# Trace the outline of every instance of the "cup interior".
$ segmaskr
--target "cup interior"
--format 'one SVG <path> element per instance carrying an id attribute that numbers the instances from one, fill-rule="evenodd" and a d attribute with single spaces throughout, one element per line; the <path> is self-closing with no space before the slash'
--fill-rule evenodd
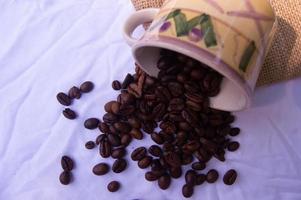
<path id="1" fill-rule="evenodd" d="M 210 99 L 211 105 L 209 105 L 213 108 L 226 111 L 237 111 L 245 109 L 250 106 L 251 93 L 249 88 L 246 82 L 241 79 L 238 74 L 231 69 L 219 65 L 211 61 L 196 54 L 189 52 L 184 49 L 176 49 L 173 47 L 167 45 L 163 46 L 146 45 L 142 44 L 133 48 L 133 53 L 135 58 L 137 62 L 143 69 L 146 73 L 154 77 L 157 77 L 159 70 L 156 66 L 159 59 L 160 54 L 160 50 L 163 48 L 178 52 L 195 59 L 207 65 L 217 71 L 224 76 L 221 87 L 220 93 L 216 96 Z"/>

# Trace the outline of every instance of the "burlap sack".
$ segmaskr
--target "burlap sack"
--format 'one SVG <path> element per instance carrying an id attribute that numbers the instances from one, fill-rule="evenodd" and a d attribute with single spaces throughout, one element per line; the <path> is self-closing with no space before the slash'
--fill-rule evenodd
<path id="1" fill-rule="evenodd" d="M 279 22 L 279 27 L 277 31 L 271 48 L 267 56 L 263 67 L 257 83 L 258 86 L 277 82 L 294 78 L 301 75 L 301 13 L 300 15 L 301 7 L 301 0 L 271 0 L 272 5 L 276 12 L 277 17 Z M 159 8 L 163 4 L 164 0 L 132 0 L 134 7 L 138 10 L 146 8 L 153 7 Z"/>

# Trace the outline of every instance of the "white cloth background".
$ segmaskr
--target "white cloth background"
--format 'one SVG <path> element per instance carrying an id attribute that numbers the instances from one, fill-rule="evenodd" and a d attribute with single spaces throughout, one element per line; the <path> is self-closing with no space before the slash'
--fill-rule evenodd
<path id="1" fill-rule="evenodd" d="M 101 177 L 93 175 L 91 171 L 92 167 L 103 160 L 98 154 L 98 150 L 86 150 L 84 146 L 86 141 L 93 140 L 100 132 L 84 130 L 83 121 L 89 117 L 100 117 L 104 114 L 103 106 L 105 102 L 115 98 L 117 93 L 111 89 L 111 82 L 115 79 L 121 80 L 128 71 L 132 72 L 134 68 L 130 50 L 122 38 L 122 26 L 125 19 L 133 10 L 129 0 L 63 0 L 9 0 L 0 2 L 0 162 L 0 200 L 30 200 L 34 199 L 51 200 L 83 199 L 92 200 L 129 200 L 133 199 L 148 200 L 182 199 L 181 188 L 184 182 L 183 178 L 172 182 L 170 189 L 162 192 L 155 183 L 145 182 L 144 177 L 145 170 L 138 169 L 136 163 L 130 162 L 127 170 L 121 174 L 110 173 Z M 236 139 L 242 144 L 238 152 L 227 154 L 225 163 L 212 160 L 207 169 L 216 168 L 222 176 L 229 168 L 236 168 L 239 174 L 236 184 L 230 187 L 223 184 L 220 178 L 217 184 L 205 184 L 195 188 L 195 193 L 192 199 L 223 200 L 301 200 L 301 78 L 287 82 L 258 89 L 255 94 L 253 107 L 249 110 L 237 113 L 237 125 L 243 130 Z M 72 108 L 78 112 L 79 118 L 73 121 L 65 119 L 61 113 L 64 108 L 57 103 L 55 96 L 60 91 L 66 91 L 73 85 L 77 85 L 86 80 L 92 80 L 96 85 L 92 93 L 83 95 L 81 99 L 74 102 Z M 70 155 L 76 161 L 76 167 L 73 172 L 74 182 L 67 186 L 60 185 L 58 178 L 61 171 L 60 159 L 63 154 Z M 120 191 L 112 194 L 107 191 L 106 186 L 110 180 L 118 180 L 123 184 Z M 130 149 L 141 145 L 150 146 L 150 139 L 142 140 L 131 144 Z M 112 159 L 106 162 L 112 163 Z"/>

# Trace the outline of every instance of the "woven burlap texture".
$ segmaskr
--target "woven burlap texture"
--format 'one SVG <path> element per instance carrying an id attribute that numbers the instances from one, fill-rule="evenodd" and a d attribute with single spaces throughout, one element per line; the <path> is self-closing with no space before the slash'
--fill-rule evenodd
<path id="1" fill-rule="evenodd" d="M 300 15 L 301 7 L 301 0 L 272 0 L 271 3 L 276 13 L 279 24 L 273 43 L 267 56 L 265 61 L 257 83 L 258 86 L 263 85 L 269 84 L 277 82 L 291 79 L 301 75 L 301 13 Z M 165 0 L 132 0 L 133 3 L 136 10 L 153 7 L 160 8 L 164 1 Z"/>

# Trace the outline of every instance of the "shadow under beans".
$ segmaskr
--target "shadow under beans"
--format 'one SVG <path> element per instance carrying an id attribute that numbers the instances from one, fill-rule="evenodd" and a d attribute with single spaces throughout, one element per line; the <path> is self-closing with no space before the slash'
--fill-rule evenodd
<path id="1" fill-rule="evenodd" d="M 278 17 L 277 19 L 279 24 L 271 47 L 264 63 L 263 67 L 259 76 L 259 81 L 257 84 L 257 86 L 265 84 L 261 81 L 263 77 L 268 77 L 272 79 L 267 81 L 272 81 L 274 82 L 282 80 L 283 74 L 287 74 L 289 69 L 282 66 L 287 66 L 290 57 L 295 44 L 297 37 L 295 30 L 293 28 L 285 19 Z M 273 88 L 273 92 L 269 92 L 269 95 L 255 95 L 254 100 L 254 106 L 262 106 L 273 103 L 277 102 L 281 98 L 283 97 L 284 93 L 284 87 L 282 83 Z M 255 93 L 260 91 L 263 87 L 258 87 L 255 91 Z M 273 74 L 273 76 L 270 75 Z"/>

